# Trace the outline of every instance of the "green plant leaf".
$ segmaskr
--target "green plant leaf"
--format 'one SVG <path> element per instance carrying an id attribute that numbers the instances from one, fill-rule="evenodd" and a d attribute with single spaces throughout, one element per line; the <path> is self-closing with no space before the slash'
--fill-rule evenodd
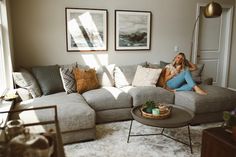
<path id="1" fill-rule="evenodd" d="M 228 111 L 224 111 L 223 113 L 223 117 L 224 121 L 226 121 L 230 120 L 230 116 L 231 117 L 229 112 Z"/>

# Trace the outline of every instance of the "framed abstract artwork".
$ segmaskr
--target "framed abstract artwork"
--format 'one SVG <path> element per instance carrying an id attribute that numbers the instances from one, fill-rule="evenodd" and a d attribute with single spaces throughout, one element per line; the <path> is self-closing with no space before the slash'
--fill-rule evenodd
<path id="1" fill-rule="evenodd" d="M 108 15 L 108 11 L 104 9 L 97 9 L 77 8 L 67 8 L 65 9 L 66 15 L 66 35 L 67 51 L 77 51 L 81 52 L 92 51 L 107 51 L 107 27 L 108 23 L 107 19 Z"/>
<path id="2" fill-rule="evenodd" d="M 115 50 L 119 51 L 136 50 L 150 50 L 151 48 L 151 31 L 152 13 L 149 11 L 141 11 L 121 10 L 115 10 Z"/>

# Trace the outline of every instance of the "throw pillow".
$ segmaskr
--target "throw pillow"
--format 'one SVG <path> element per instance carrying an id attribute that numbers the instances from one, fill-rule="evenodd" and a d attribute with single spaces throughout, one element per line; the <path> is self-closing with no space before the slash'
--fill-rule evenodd
<path id="1" fill-rule="evenodd" d="M 64 67 L 60 68 L 60 74 L 61 76 L 64 89 L 66 92 L 68 94 L 76 92 L 75 80 L 73 72 L 73 69 L 76 68 L 76 65 L 69 67 Z"/>
<path id="2" fill-rule="evenodd" d="M 150 63 L 148 63 L 147 65 L 147 69 L 148 68 L 158 69 L 161 68 L 160 64 Z"/>
<path id="3" fill-rule="evenodd" d="M 138 63 L 137 65 L 127 65 L 116 67 L 115 68 L 114 74 L 115 80 L 115 86 L 119 88 L 120 88 L 131 85 L 135 75 L 137 69 Z M 148 66 L 147 65 L 145 61 L 144 63 L 138 64 L 140 65 L 144 67 Z"/>
<path id="4" fill-rule="evenodd" d="M 42 95 L 40 88 L 36 80 L 30 72 L 23 68 L 22 68 L 18 71 L 20 72 L 13 72 L 13 79 L 16 85 L 20 86 L 19 87 L 27 89 L 33 98 L 34 98 L 38 97 Z"/>
<path id="5" fill-rule="evenodd" d="M 163 69 L 158 80 L 157 85 L 159 87 L 166 88 L 165 74 L 166 70 L 164 67 Z"/>
<path id="6" fill-rule="evenodd" d="M 201 76 L 204 66 L 204 64 L 197 64 L 197 69 L 195 71 L 191 71 L 192 77 L 194 81 L 198 84 L 202 83 L 201 82 Z"/>
<path id="7" fill-rule="evenodd" d="M 115 67 L 115 64 L 110 64 L 112 65 L 102 66 L 97 70 L 97 77 L 100 85 L 104 87 L 107 86 L 114 86 L 114 75 L 113 75 Z"/>
<path id="8" fill-rule="evenodd" d="M 162 61 L 160 61 L 160 68 L 165 68 L 166 65 L 170 64 L 170 63 Z"/>
<path id="9" fill-rule="evenodd" d="M 82 93 L 90 90 L 95 89 L 99 87 L 99 82 L 96 75 L 96 70 L 92 69 L 87 70 L 83 69 L 82 69 L 77 68 L 73 69 L 73 72 L 75 76 L 77 92 L 81 94 Z"/>
<path id="10" fill-rule="evenodd" d="M 193 77 L 197 77 L 201 76 L 202 70 L 203 72 L 204 64 L 197 64 L 197 69 L 196 70 L 191 72 Z"/>
<path id="11" fill-rule="evenodd" d="M 135 74 L 134 79 L 132 83 L 133 86 L 156 86 L 158 80 L 161 73 L 162 69 L 145 68 L 141 66 L 139 66 L 138 65 L 137 70 Z"/>
<path id="12" fill-rule="evenodd" d="M 26 101 L 27 100 L 32 99 L 32 94 L 29 92 L 30 91 L 24 88 L 17 88 L 16 91 L 19 96 L 20 97 L 22 101 Z"/>
<path id="13" fill-rule="evenodd" d="M 77 63 L 75 62 L 71 64 L 68 64 L 60 65 L 60 68 L 72 68 L 72 69 L 76 67 L 77 67 Z"/>
<path id="14" fill-rule="evenodd" d="M 76 64 L 78 65 L 75 67 L 82 69 L 86 69 L 87 70 L 91 68 L 87 65 Z"/>
<path id="15" fill-rule="evenodd" d="M 40 66 L 34 67 L 33 66 L 32 71 L 35 77 L 39 83 L 40 86 L 43 93 L 43 95 L 47 95 L 55 93 L 64 91 L 64 90 L 63 86 L 62 81 L 59 70 L 59 66 L 57 65 L 51 65 L 49 66 Z"/>

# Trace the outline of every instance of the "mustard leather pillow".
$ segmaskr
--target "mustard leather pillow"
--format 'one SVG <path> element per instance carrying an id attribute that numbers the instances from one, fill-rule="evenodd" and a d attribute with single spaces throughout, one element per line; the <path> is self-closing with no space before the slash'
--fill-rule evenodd
<path id="1" fill-rule="evenodd" d="M 75 75 L 76 84 L 76 88 L 78 93 L 80 93 L 80 94 L 90 90 L 95 89 L 99 87 L 99 82 L 96 75 L 96 70 L 92 69 L 88 69 L 88 70 L 76 68 L 74 70 L 73 68 L 74 77 Z"/>

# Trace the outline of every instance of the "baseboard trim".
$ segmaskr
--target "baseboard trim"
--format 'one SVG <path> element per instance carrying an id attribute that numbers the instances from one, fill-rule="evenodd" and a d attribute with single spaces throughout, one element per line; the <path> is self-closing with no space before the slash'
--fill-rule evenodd
<path id="1" fill-rule="evenodd" d="M 228 87 L 228 89 L 235 91 L 236 91 L 236 89 Z"/>

